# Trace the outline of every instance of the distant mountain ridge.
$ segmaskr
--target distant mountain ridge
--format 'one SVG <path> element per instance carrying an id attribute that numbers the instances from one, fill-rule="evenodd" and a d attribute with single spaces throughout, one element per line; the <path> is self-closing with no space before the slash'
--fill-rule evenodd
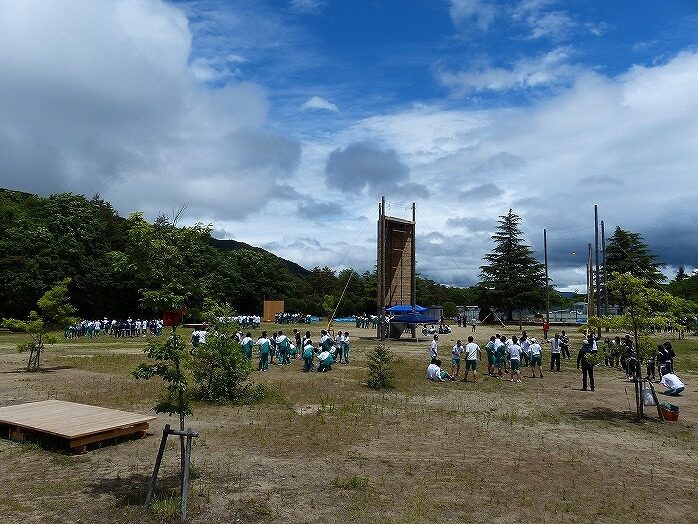
<path id="1" fill-rule="evenodd" d="M 278 256 L 260 247 L 250 245 L 246 243 L 230 239 L 218 239 L 211 237 L 210 245 L 215 248 L 224 251 L 234 251 L 244 249 L 265 252 L 279 259 L 289 270 L 293 274 L 299 276 L 304 277 L 310 274 L 309 270 L 294 262 Z"/>

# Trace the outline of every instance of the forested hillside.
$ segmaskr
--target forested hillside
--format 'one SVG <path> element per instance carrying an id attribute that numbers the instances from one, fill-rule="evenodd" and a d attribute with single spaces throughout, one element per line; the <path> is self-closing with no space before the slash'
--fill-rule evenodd
<path id="1" fill-rule="evenodd" d="M 175 252 L 179 266 L 180 283 L 186 290 L 186 306 L 194 317 L 207 298 L 228 302 L 240 313 L 261 313 L 263 299 L 285 299 L 287 311 L 326 315 L 332 312 L 349 278 L 349 283 L 337 314 L 342 315 L 360 312 L 375 312 L 376 283 L 374 273 L 367 272 L 360 275 L 348 269 L 337 273 L 326 267 L 309 271 L 262 249 L 232 240 L 212 239 L 209 226 L 175 227 L 167 217 L 160 217 L 151 225 L 138 212 L 125 219 L 119 216 L 109 203 L 96 196 L 91 199 L 72 194 L 56 194 L 46 198 L 8 190 L 0 190 L 0 317 L 24 317 L 50 286 L 66 277 L 71 277 L 70 291 L 71 301 L 83 317 L 124 317 L 130 315 L 154 315 L 160 313 L 140 300 L 144 291 L 162 287 L 162 259 Z M 474 299 L 470 290 L 446 287 L 426 279 L 418 278 L 418 301 L 424 304 L 469 303 Z"/>

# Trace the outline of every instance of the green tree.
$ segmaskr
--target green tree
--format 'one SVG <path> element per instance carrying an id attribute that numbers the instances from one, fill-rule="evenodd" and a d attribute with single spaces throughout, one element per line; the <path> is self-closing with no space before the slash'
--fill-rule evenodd
<path id="1" fill-rule="evenodd" d="M 658 261 L 640 234 L 627 231 L 617 226 L 614 233 L 606 242 L 606 268 L 608 276 L 615 272 L 622 274 L 627 273 L 645 279 L 652 285 L 656 285 L 666 279 L 660 269 L 665 265 Z"/>
<path id="2" fill-rule="evenodd" d="M 394 387 L 394 371 L 392 368 L 392 364 L 394 357 L 390 349 L 384 343 L 379 343 L 368 355 L 368 375 L 367 386 L 373 389 L 388 389 Z"/>
<path id="3" fill-rule="evenodd" d="M 71 279 L 64 279 L 44 293 L 37 302 L 38 310 L 32 310 L 29 315 L 28 320 L 4 319 L 2 324 L 9 329 L 28 333 L 33 336 L 29 341 L 19 344 L 17 349 L 21 352 L 30 351 L 27 365 L 27 371 L 39 371 L 41 354 L 44 350 L 46 342 L 52 344 L 56 342 L 56 337 L 50 334 L 51 330 L 64 328 L 77 321 L 74 316 L 75 308 L 70 304 L 68 288 Z"/>
<path id="4" fill-rule="evenodd" d="M 684 265 L 680 265 L 678 269 L 674 280 L 678 282 L 682 281 L 688 278 L 689 278 L 685 271 Z"/>
<path id="5" fill-rule="evenodd" d="M 206 342 L 193 349 L 191 362 L 192 374 L 196 387 L 195 394 L 196 398 L 212 401 L 231 401 L 240 402 L 251 397 L 257 397 L 265 391 L 263 387 L 254 388 L 247 380 L 252 370 L 251 362 L 244 356 L 241 346 L 234 337 L 240 326 L 234 318 L 236 314 L 229 305 L 208 303 L 205 318 L 210 327 Z"/>
<path id="6" fill-rule="evenodd" d="M 443 303 L 443 314 L 444 318 L 453 318 L 458 315 L 458 311 L 457 306 L 454 302 L 448 301 Z"/>
<path id="7" fill-rule="evenodd" d="M 495 245 L 493 251 L 483 258 L 488 263 L 480 267 L 482 281 L 479 286 L 479 300 L 482 306 L 499 308 L 505 311 L 507 319 L 511 320 L 516 310 L 541 308 L 545 303 L 545 279 L 544 266 L 536 260 L 530 247 L 524 243 L 523 234 L 519 226 L 521 218 L 510 210 L 507 214 L 500 217 L 496 231 L 491 237 Z"/>

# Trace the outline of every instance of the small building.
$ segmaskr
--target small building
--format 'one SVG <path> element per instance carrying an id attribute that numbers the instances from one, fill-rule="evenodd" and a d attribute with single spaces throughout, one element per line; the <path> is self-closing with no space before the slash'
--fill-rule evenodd
<path id="1" fill-rule="evenodd" d="M 478 322 L 480 315 L 480 306 L 457 306 L 459 313 L 463 319 L 463 323 L 467 325 L 472 324 L 474 320 Z"/>

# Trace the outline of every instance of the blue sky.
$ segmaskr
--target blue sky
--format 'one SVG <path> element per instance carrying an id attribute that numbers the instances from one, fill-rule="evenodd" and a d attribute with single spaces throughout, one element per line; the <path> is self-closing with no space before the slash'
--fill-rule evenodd
<path id="1" fill-rule="evenodd" d="M 443 282 L 464 286 L 475 282 L 498 216 L 513 208 L 522 218 L 527 241 L 540 252 L 544 226 L 549 231 L 552 277 L 562 290 L 583 287 L 585 270 L 579 255 L 593 238 L 593 204 L 597 204 L 609 230 L 617 226 L 642 233 L 671 272 L 680 264 L 695 268 L 698 251 L 695 168 L 698 163 L 698 47 L 698 1 L 622 2 L 533 0 L 406 0 L 402 1 L 262 0 L 118 0 L 0 1 L 0 112 L 0 186 L 46 194 L 57 190 L 100 195 L 112 201 L 123 214 L 142 209 L 150 217 L 187 203 L 187 221 L 212 223 L 217 235 L 260 245 L 309 267 L 323 265 L 369 269 L 374 265 L 376 205 L 382 194 L 389 195 L 392 213 L 400 215 L 413 200 L 418 205 L 418 271 Z"/>

